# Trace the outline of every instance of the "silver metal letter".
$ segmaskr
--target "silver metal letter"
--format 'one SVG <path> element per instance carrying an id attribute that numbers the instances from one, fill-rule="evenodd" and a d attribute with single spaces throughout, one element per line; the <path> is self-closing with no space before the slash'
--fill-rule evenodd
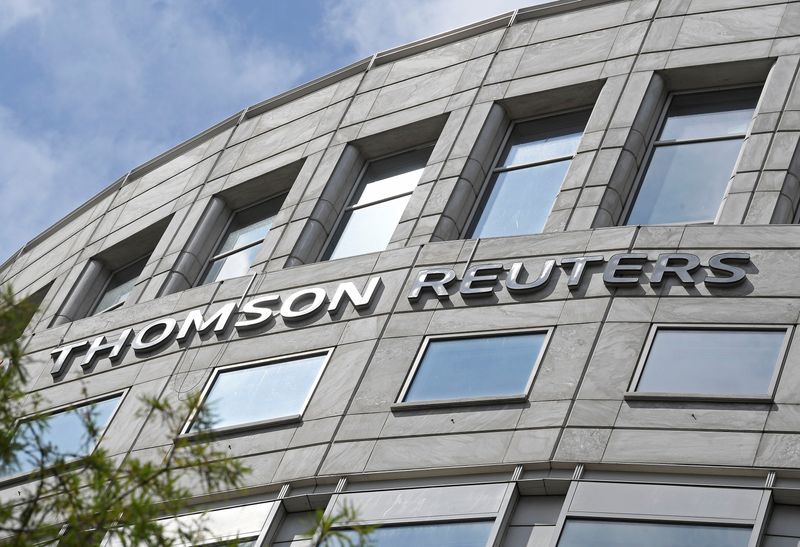
<path id="1" fill-rule="evenodd" d="M 503 270 L 503 265 L 498 263 L 496 264 L 476 265 L 470 267 L 465 271 L 460 288 L 460 292 L 463 296 L 468 297 L 480 296 L 488 293 L 492 293 L 495 285 L 498 280 L 498 273 Z M 492 283 L 488 286 L 472 287 L 476 284 L 487 283 Z M 489 275 L 479 275 L 483 272 L 489 273 Z"/>
<path id="2" fill-rule="evenodd" d="M 516 262 L 512 264 L 506 282 L 506 287 L 509 291 L 514 292 L 532 291 L 540 288 L 546 285 L 550 278 L 554 267 L 557 262 L 553 259 L 548 259 L 544 264 L 541 272 L 538 278 L 531 282 L 521 284 L 518 280 L 524 269 L 522 262 Z"/>
<path id="3" fill-rule="evenodd" d="M 315 313 L 324 303 L 327 297 L 323 288 L 311 288 L 298 291 L 290 295 L 281 307 L 280 314 L 287 319 L 299 319 Z M 295 302 L 310 295 L 313 296 L 313 301 L 308 305 L 298 310 L 293 310 L 292 307 Z"/>
<path id="4" fill-rule="evenodd" d="M 136 336 L 131 346 L 136 353 L 146 352 L 154 350 L 166 343 L 173 334 L 177 326 L 176 320 L 171 318 L 166 318 L 151 323 L 144 327 Z M 154 331 L 158 332 L 159 328 L 163 330 L 153 338 L 148 340 L 149 335 Z"/>
<path id="5" fill-rule="evenodd" d="M 364 309 L 369 307 L 375 292 L 381 283 L 380 277 L 374 277 L 369 279 L 363 293 L 360 293 L 353 282 L 349 282 L 341 283 L 337 288 L 331 300 L 328 310 L 329 314 L 333 316 L 339 312 L 339 308 L 345 303 L 345 296 L 349 299 L 355 309 Z"/>
<path id="6" fill-rule="evenodd" d="M 604 256 L 596 256 L 580 257 L 570 257 L 561 259 L 560 264 L 562 266 L 571 264 L 572 266 L 567 284 L 570 289 L 575 289 L 580 285 L 586 265 L 593 263 L 600 263 L 604 261 Z"/>
<path id="7" fill-rule="evenodd" d="M 660 286 L 663 282 L 664 273 L 672 274 L 678 277 L 681 283 L 686 286 L 693 286 L 695 282 L 691 274 L 700 267 L 700 261 L 699 257 L 693 254 L 683 253 L 664 253 L 659 255 L 656 261 L 650 283 L 653 286 Z M 674 261 L 683 262 L 680 264 L 670 264 Z"/>
<path id="8" fill-rule="evenodd" d="M 709 276 L 705 278 L 704 283 L 708 285 L 713 285 L 717 286 L 724 285 L 732 285 L 740 283 L 744 281 L 746 277 L 746 271 L 741 267 L 730 264 L 729 262 L 738 262 L 744 265 L 750 263 L 750 254 L 745 252 L 730 252 L 714 255 L 709 260 L 709 268 L 715 273 L 723 272 L 729 275 L 723 277 L 715 276 Z"/>
<path id="9" fill-rule="evenodd" d="M 256 315 L 257 317 L 250 319 L 243 319 L 234 324 L 236 329 L 246 329 L 255 328 L 267 323 L 274 315 L 274 311 L 266 307 L 266 304 L 278 303 L 281 298 L 277 295 L 266 295 L 250 300 L 244 304 L 240 312 L 246 316 L 251 315 Z"/>
<path id="10" fill-rule="evenodd" d="M 107 342 L 105 336 L 101 336 L 94 339 L 87 352 L 80 366 L 85 370 L 91 367 L 97 354 L 103 352 L 110 350 L 109 358 L 113 361 L 119 359 L 122 351 L 128 343 L 133 330 L 132 328 L 123 329 L 116 342 Z"/>
<path id="11" fill-rule="evenodd" d="M 429 288 L 433 290 L 439 299 L 444 299 L 450 297 L 445 287 L 457 279 L 454 270 L 447 268 L 430 268 L 432 269 L 421 270 L 414 281 L 410 292 L 407 297 L 410 301 L 415 302 L 419 300 L 422 289 Z M 429 279 L 430 277 L 440 277 L 440 279 Z"/>
<path id="12" fill-rule="evenodd" d="M 218 335 L 224 331 L 232 315 L 236 310 L 237 306 L 237 302 L 231 302 L 223 306 L 205 322 L 201 310 L 197 309 L 190 312 L 182 324 L 176 338 L 178 342 L 183 342 L 189 335 L 193 327 L 199 335 L 213 328 L 213 332 Z"/>
<path id="13" fill-rule="evenodd" d="M 51 351 L 51 356 L 56 358 L 53 366 L 50 372 L 54 379 L 59 377 L 66 372 L 66 365 L 71 353 L 75 350 L 81 349 L 89 344 L 88 340 L 82 341 L 57 348 Z"/>
<path id="14" fill-rule="evenodd" d="M 647 260 L 647 253 L 620 253 L 612 256 L 609 260 L 603 275 L 603 280 L 606 285 L 613 286 L 629 286 L 638 284 L 644 261 Z M 623 261 L 635 261 L 638 263 L 630 264 L 624 264 Z M 627 273 L 634 274 L 636 276 L 630 275 L 623 275 Z"/>

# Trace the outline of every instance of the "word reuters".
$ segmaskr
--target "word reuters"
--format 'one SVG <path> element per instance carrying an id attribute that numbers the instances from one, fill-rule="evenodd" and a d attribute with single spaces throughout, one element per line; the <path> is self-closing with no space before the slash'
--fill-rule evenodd
<path id="1" fill-rule="evenodd" d="M 174 318 L 163 318 L 148 324 L 134 335 L 134 328 L 123 329 L 116 340 L 109 341 L 103 336 L 58 347 L 51 352 L 54 362 L 50 374 L 57 379 L 65 373 L 72 357 L 86 349 L 80 366 L 85 370 L 90 369 L 98 356 L 107 353 L 112 362 L 121 359 L 124 351 L 129 345 L 137 355 L 152 352 L 172 342 L 186 343 L 193 333 L 202 334 L 212 332 L 218 336 L 227 331 L 237 312 L 239 316 L 232 326 L 239 332 L 265 326 L 279 314 L 288 324 L 308 318 L 325 308 L 332 317 L 338 315 L 348 300 L 358 310 L 369 308 L 381 284 L 380 275 L 369 279 L 363 291 L 359 291 L 352 281 L 339 284 L 330 298 L 323 288 L 316 287 L 298 290 L 282 301 L 279 295 L 272 294 L 255 297 L 245 302 L 228 302 L 206 319 L 201 309 L 191 310 L 180 325 Z M 479 296 L 494 292 L 502 272 L 507 271 L 504 283 L 505 289 L 516 294 L 534 292 L 546 286 L 552 276 L 557 259 L 547 259 L 538 274 L 533 276 L 526 272 L 522 262 L 514 262 L 507 268 L 501 263 L 481 264 L 468 267 L 460 280 L 458 291 L 464 297 Z M 606 260 L 603 256 L 564 257 L 557 264 L 570 271 L 566 284 L 572 291 L 581 284 L 588 266 L 604 264 L 603 281 L 607 286 L 631 286 L 640 283 L 648 257 L 646 253 L 619 253 Z M 686 253 L 662 253 L 655 260 L 648 282 L 653 286 L 658 286 L 671 276 L 687 287 L 696 283 L 692 274 L 701 267 L 700 257 Z M 739 284 L 747 278 L 744 266 L 750 264 L 750 254 L 743 252 L 727 252 L 711 256 L 707 265 L 712 275 L 708 275 L 702 280 L 706 285 L 722 287 Z M 455 271 L 449 268 L 429 268 L 418 272 L 407 295 L 408 301 L 415 302 L 427 291 L 442 299 L 449 298 L 452 285 L 458 280 Z"/>

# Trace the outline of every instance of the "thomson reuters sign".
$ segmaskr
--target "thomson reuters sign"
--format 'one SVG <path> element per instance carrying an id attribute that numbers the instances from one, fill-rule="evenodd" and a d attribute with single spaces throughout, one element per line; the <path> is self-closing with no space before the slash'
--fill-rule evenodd
<path id="1" fill-rule="evenodd" d="M 527 272 L 522 262 L 514 262 L 508 268 L 499 263 L 479 264 L 468 267 L 460 279 L 452 268 L 431 268 L 418 271 L 407 295 L 408 301 L 417 302 L 425 293 L 447 300 L 455 291 L 466 297 L 478 297 L 489 294 L 500 288 L 516 294 L 533 293 L 544 288 L 550 282 L 556 265 L 568 272 L 567 285 L 572 291 L 581 286 L 590 267 L 603 266 L 603 283 L 610 287 L 634 286 L 645 282 L 658 287 L 668 279 L 676 279 L 686 287 L 702 283 L 710 287 L 728 287 L 744 282 L 751 255 L 743 252 L 728 252 L 712 256 L 706 265 L 708 272 L 701 280 L 694 274 L 703 266 L 698 256 L 687 253 L 665 253 L 658 256 L 648 277 L 643 271 L 649 257 L 643 253 L 620 253 L 606 259 L 602 256 L 580 256 L 546 260 L 538 272 Z M 372 306 L 382 284 L 380 275 L 369 278 L 363 290 L 359 290 L 352 281 L 340 283 L 331 294 L 321 287 L 306 288 L 291 293 L 284 299 L 274 294 L 258 296 L 242 302 L 229 302 L 212 314 L 204 315 L 202 309 L 191 310 L 181 323 L 170 317 L 155 320 L 134 333 L 134 328 L 126 328 L 114 339 L 109 340 L 104 336 L 61 346 L 51 352 L 54 362 L 51 371 L 52 378 L 60 378 L 68 369 L 71 361 L 79 359 L 81 367 L 88 371 L 99 357 L 104 356 L 113 361 L 121 359 L 124 350 L 130 346 L 137 355 L 149 354 L 173 342 L 186 343 L 192 334 L 213 333 L 218 336 L 228 331 L 231 326 L 239 332 L 267 327 L 280 315 L 290 328 L 292 323 L 313 316 L 324 309 L 332 316 L 337 316 L 348 304 L 357 309 L 367 309 Z"/>

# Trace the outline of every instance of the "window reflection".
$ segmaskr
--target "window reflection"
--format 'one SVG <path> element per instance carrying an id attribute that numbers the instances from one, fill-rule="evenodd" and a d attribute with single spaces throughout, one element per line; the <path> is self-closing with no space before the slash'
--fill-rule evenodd
<path id="1" fill-rule="evenodd" d="M 514 128 L 482 201 L 479 214 L 474 222 L 470 237 L 475 238 L 494 237 L 538 233 L 542 231 L 579 143 L 588 117 L 588 112 L 580 112 L 518 124 Z"/>
<path id="2" fill-rule="evenodd" d="M 643 392 L 738 395 L 768 395 L 786 334 L 785 329 L 763 330 L 714 329 L 672 329 L 662 328 L 657 331 L 650 348 L 636 391 Z"/>
<path id="3" fill-rule="evenodd" d="M 473 522 L 457 522 L 393 526 L 382 526 L 373 531 L 369 537 L 371 547 L 485 547 L 494 521 L 475 521 Z M 344 532 L 355 542 L 359 537 L 353 532 Z M 331 541 L 322 544 L 326 547 L 333 547 L 337 544 Z"/>
<path id="4" fill-rule="evenodd" d="M 656 523 L 621 521 L 567 519 L 557 547 L 680 547 L 691 546 L 714 547 L 747 547 L 750 538 L 751 528 L 741 527 L 689 524 Z"/>
<path id="5" fill-rule="evenodd" d="M 546 337 L 545 332 L 456 339 L 431 339 L 404 398 L 405 402 L 503 396 L 524 395 Z"/>
<path id="6" fill-rule="evenodd" d="M 362 176 L 350 205 L 346 209 L 325 255 L 325 259 L 335 259 L 381 251 L 387 247 L 409 200 L 421 177 L 432 148 L 427 147 L 369 163 Z"/>
<path id="7" fill-rule="evenodd" d="M 106 285 L 103 292 L 94 308 L 94 313 L 100 313 L 118 308 L 124 304 L 134 287 L 137 279 L 143 270 L 149 257 L 149 255 L 113 273 Z"/>
<path id="8" fill-rule="evenodd" d="M 675 96 L 671 102 L 661 131 L 653 146 L 648 166 L 628 217 L 627 224 L 655 224 L 712 222 L 716 217 L 757 102 L 760 89 L 749 88 L 736 90 Z"/>

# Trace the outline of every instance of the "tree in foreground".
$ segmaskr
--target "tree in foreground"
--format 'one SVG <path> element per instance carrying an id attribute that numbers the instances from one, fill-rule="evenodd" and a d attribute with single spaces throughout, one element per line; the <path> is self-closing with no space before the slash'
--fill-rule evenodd
<path id="1" fill-rule="evenodd" d="M 20 486 L 6 487 L 7 496 L 0 498 L 0 544 L 16 546 L 47 544 L 81 547 L 101 544 L 105 539 L 115 545 L 144 545 L 159 546 L 191 544 L 205 535 L 201 520 L 163 519 L 186 510 L 188 501 L 199 491 L 209 492 L 230 490 L 240 486 L 247 471 L 241 463 L 214 449 L 209 437 L 189 440 L 177 436 L 185 419 L 193 409 L 200 408 L 195 420 L 202 426 L 212 424 L 213 416 L 199 406 L 196 396 L 176 406 L 156 398 L 141 398 L 141 410 L 150 424 L 158 423 L 173 435 L 174 444 L 160 453 L 144 458 L 127 455 L 113 457 L 95 444 L 103 430 L 96 407 L 85 406 L 67 411 L 82 425 L 83 435 L 69 443 L 73 450 L 64 452 L 62 444 L 52 442 L 55 421 L 40 413 L 42 400 L 26 391 L 26 374 L 21 336 L 34 311 L 33 304 L 25 301 L 16 302 L 10 287 L 0 293 L 0 407 L 0 437 L 0 473 L 3 477 L 27 472 Z"/>

